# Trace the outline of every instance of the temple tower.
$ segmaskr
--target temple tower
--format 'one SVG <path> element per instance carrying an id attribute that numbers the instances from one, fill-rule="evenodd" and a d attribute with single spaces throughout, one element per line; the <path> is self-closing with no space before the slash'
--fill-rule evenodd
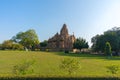
<path id="1" fill-rule="evenodd" d="M 53 37 L 48 40 L 48 44 L 47 48 L 48 48 L 54 51 L 68 50 L 72 50 L 73 48 L 73 44 L 75 40 L 75 36 L 73 35 L 69 35 L 68 31 L 67 26 L 66 24 L 63 24 L 61 31 L 60 29 L 60 34 L 58 33 L 56 33 Z"/>
<path id="2" fill-rule="evenodd" d="M 63 24 L 63 26 L 60 32 L 61 37 L 62 36 L 66 36 L 65 37 L 69 36 L 67 26 L 66 24 Z"/>

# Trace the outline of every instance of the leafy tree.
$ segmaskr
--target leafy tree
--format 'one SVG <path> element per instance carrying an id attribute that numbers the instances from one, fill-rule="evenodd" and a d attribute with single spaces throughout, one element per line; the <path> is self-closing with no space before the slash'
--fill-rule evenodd
<path id="1" fill-rule="evenodd" d="M 0 44 L 0 51 L 2 48 L 2 44 Z"/>
<path id="2" fill-rule="evenodd" d="M 103 32 L 105 33 L 101 35 L 97 35 L 91 39 L 92 44 L 93 42 L 92 48 L 93 50 L 98 52 L 99 51 L 105 52 L 104 51 L 106 42 L 109 42 L 111 44 L 112 50 L 113 51 L 118 52 L 120 49 L 120 33 L 119 35 L 120 31 L 120 30 L 112 29 L 113 30 L 109 30 L 105 32 Z"/>
<path id="3" fill-rule="evenodd" d="M 18 50 L 23 50 L 24 47 L 20 44 L 18 43 L 16 43 L 11 40 L 5 40 L 1 45 L 1 49 L 5 50 L 5 49 Z"/>
<path id="4" fill-rule="evenodd" d="M 78 60 L 69 58 L 65 58 L 65 59 L 61 61 L 60 68 L 61 69 L 65 71 L 70 75 L 73 73 L 74 73 L 78 70 L 80 69 L 80 64 Z"/>
<path id="5" fill-rule="evenodd" d="M 106 42 L 105 50 L 105 54 L 108 56 L 112 56 L 111 47 L 110 43 L 108 42 Z"/>
<path id="6" fill-rule="evenodd" d="M 35 31 L 36 30 L 31 29 L 29 30 L 28 30 L 25 32 L 20 32 L 15 36 L 12 38 L 12 40 L 23 45 L 24 47 L 31 50 L 35 50 L 35 47 L 39 45 L 39 40 L 37 35 Z"/>
<path id="7" fill-rule="evenodd" d="M 91 39 L 92 44 L 93 42 L 92 48 L 94 51 L 98 51 L 98 48 L 96 44 L 97 44 L 97 41 L 100 35 L 97 35 Z"/>
<path id="8" fill-rule="evenodd" d="M 2 44 L 2 49 L 12 49 L 12 47 L 13 41 L 9 40 L 5 40 Z"/>
<path id="9" fill-rule="evenodd" d="M 12 50 L 23 50 L 24 48 L 21 44 L 17 43 L 13 43 L 12 46 Z"/>
<path id="10" fill-rule="evenodd" d="M 44 40 L 44 41 L 40 43 L 40 47 L 46 47 L 48 42 L 46 41 L 48 40 Z"/>
<path id="11" fill-rule="evenodd" d="M 86 40 L 82 38 L 77 38 L 73 45 L 73 47 L 80 50 L 80 52 L 82 48 L 88 48 L 89 46 L 88 47 L 88 42 L 86 42 Z"/>

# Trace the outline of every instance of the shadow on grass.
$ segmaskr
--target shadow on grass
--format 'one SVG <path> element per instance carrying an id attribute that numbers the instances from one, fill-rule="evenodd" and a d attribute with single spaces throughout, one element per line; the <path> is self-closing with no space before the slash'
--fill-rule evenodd
<path id="1" fill-rule="evenodd" d="M 104 55 L 97 54 L 83 53 L 70 53 L 58 52 L 54 52 L 55 55 L 65 56 L 78 57 L 82 58 L 86 58 L 89 59 L 87 58 L 92 59 L 99 59 L 112 60 L 120 60 L 120 56 L 107 57 Z"/>
<path id="2" fill-rule="evenodd" d="M 120 60 L 120 56 L 114 56 L 112 57 L 106 57 L 107 60 Z"/>
<path id="3" fill-rule="evenodd" d="M 0 80 L 120 80 L 120 78 L 116 77 L 75 77 L 77 78 L 69 77 L 70 78 L 66 77 L 68 78 L 64 77 L 49 77 L 51 78 L 47 77 L 46 78 L 44 77 L 11 77 L 13 78 L 9 77 L 8 78 L 6 77 L 2 77 L 4 78 L 0 78 Z"/>

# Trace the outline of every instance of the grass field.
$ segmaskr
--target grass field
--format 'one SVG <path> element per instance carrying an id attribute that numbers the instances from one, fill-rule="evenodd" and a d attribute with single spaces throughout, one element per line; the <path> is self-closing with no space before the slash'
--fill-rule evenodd
<path id="1" fill-rule="evenodd" d="M 24 61 L 29 60 L 34 60 L 36 61 L 34 65 L 33 64 L 34 73 L 30 74 L 26 74 L 25 76 L 57 76 L 68 76 L 68 77 L 71 75 L 66 74 L 66 72 L 61 70 L 59 67 L 60 62 L 65 58 L 75 58 L 79 60 L 80 61 L 81 69 L 80 69 L 74 74 L 71 76 L 77 77 L 106 77 L 106 76 L 110 77 L 115 76 L 119 77 L 120 75 L 120 71 L 116 74 L 114 74 L 114 75 L 108 72 L 107 71 L 106 66 L 113 65 L 111 64 L 119 65 L 120 67 L 120 57 L 113 57 L 109 59 L 104 56 L 93 55 L 89 54 L 66 54 L 62 52 L 37 52 L 15 51 L 0 51 L 0 76 L 12 76 L 13 74 L 12 72 L 13 66 L 19 64 Z"/>

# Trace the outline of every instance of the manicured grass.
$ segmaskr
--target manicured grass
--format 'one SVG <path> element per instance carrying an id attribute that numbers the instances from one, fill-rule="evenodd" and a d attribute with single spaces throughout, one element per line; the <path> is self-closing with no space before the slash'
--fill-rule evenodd
<path id="1" fill-rule="evenodd" d="M 119 77 L 120 75 L 120 71 L 116 74 L 114 74 L 114 75 L 108 72 L 107 71 L 106 66 L 112 65 L 112 64 L 120 66 L 120 57 L 116 57 L 108 58 L 104 56 L 98 55 L 84 54 L 77 54 L 69 53 L 71 54 L 66 54 L 62 52 L 35 52 L 27 51 L 29 52 L 23 51 L 0 51 L 0 76 L 13 76 L 12 70 L 14 65 L 20 64 L 22 62 L 28 60 L 35 60 L 35 64 L 33 65 L 34 73 L 30 74 L 26 74 L 25 76 L 36 76 L 51 77 L 60 77 L 58 76 L 67 77 L 71 77 L 69 76 L 76 77 Z M 80 61 L 81 69 L 76 72 L 76 74 L 70 75 L 69 75 L 64 71 L 62 71 L 59 67 L 60 62 L 65 58 L 69 58 L 74 58 L 79 60 Z"/>

